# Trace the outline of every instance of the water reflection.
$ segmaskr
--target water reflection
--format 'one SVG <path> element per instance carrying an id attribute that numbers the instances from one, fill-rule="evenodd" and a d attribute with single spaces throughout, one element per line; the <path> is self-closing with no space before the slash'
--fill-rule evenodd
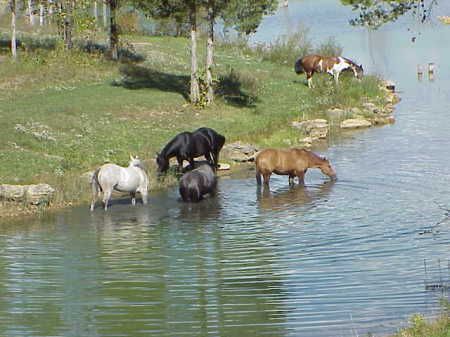
<path id="1" fill-rule="evenodd" d="M 272 192 L 269 187 L 265 186 L 265 185 L 257 187 L 256 196 L 261 209 L 268 210 L 274 212 L 278 212 L 294 208 L 296 209 L 303 206 L 313 206 L 318 202 L 325 202 L 335 183 L 335 181 L 328 181 L 321 184 L 311 186 L 302 184 L 294 184 L 286 186 Z"/>

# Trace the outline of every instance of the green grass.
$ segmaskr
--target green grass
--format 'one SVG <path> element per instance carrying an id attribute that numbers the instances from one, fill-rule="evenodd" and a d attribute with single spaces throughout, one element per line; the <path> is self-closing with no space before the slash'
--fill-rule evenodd
<path id="1" fill-rule="evenodd" d="M 316 90 L 307 88 L 304 76 L 298 77 L 290 67 L 261 59 L 259 54 L 236 53 L 222 45 L 216 47 L 214 75 L 216 79 L 218 95 L 214 106 L 202 109 L 188 103 L 190 64 L 189 38 L 123 36 L 124 44 L 135 54 L 145 57 L 144 61 L 138 64 L 127 59 L 125 63 L 114 63 L 105 59 L 100 51 L 86 54 L 85 48 L 77 48 L 69 53 L 56 43 L 55 48 L 38 48 L 20 49 L 18 61 L 12 61 L 4 48 L 0 55 L 1 89 L 0 120 L 2 131 L 0 135 L 0 183 L 22 184 L 45 182 L 57 186 L 60 202 L 80 200 L 78 175 L 107 161 L 127 165 L 129 154 L 138 155 L 148 162 L 152 177 L 154 172 L 153 155 L 175 134 L 202 126 L 212 127 L 227 137 L 227 141 L 242 140 L 265 146 L 283 146 L 288 138 L 294 141 L 299 137 L 289 126 L 292 119 L 315 118 L 323 115 L 323 110 L 332 106 L 349 107 L 359 105 L 363 100 L 379 100 L 382 95 L 378 87 L 378 79 L 369 77 L 360 83 L 349 76 L 342 76 L 343 82 L 337 88 L 326 74 L 314 76 Z M 199 64 L 203 64 L 204 42 L 200 42 Z M 156 182 L 152 181 L 151 189 L 155 188 Z"/>
<path id="2" fill-rule="evenodd" d="M 450 337 L 450 322 L 448 308 L 442 315 L 442 316 L 435 320 L 427 321 L 422 315 L 416 314 L 411 317 L 409 326 L 391 337 Z"/>

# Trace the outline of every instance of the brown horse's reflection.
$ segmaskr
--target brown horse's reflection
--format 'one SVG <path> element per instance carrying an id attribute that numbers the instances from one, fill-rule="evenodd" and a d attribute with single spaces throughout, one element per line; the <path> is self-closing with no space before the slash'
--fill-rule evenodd
<path id="1" fill-rule="evenodd" d="M 300 206 L 312 205 L 318 201 L 323 202 L 323 199 L 326 199 L 335 183 L 335 181 L 328 181 L 317 187 L 308 187 L 302 184 L 296 185 L 291 185 L 278 191 L 271 192 L 268 186 L 258 186 L 257 191 L 257 199 L 261 208 L 274 211 L 281 211 L 294 208 Z"/>

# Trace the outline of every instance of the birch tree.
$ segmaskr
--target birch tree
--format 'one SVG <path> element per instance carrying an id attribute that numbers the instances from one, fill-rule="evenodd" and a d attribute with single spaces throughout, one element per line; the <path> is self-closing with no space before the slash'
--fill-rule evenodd
<path id="1" fill-rule="evenodd" d="M 146 15 L 157 19 L 164 18 L 173 18 L 177 20 L 184 20 L 189 23 L 191 42 L 191 64 L 190 87 L 190 102 L 196 104 L 200 101 L 200 94 L 198 74 L 197 47 L 198 13 L 204 1 L 200 0 L 133 0 L 132 2 L 135 7 L 141 10 Z"/>
<path id="2" fill-rule="evenodd" d="M 16 28 L 16 14 L 17 6 L 16 0 L 10 0 L 11 20 L 11 51 L 12 55 L 16 60 L 17 56 L 17 49 Z"/>
<path id="3" fill-rule="evenodd" d="M 204 6 L 206 7 L 206 18 L 208 23 L 207 38 L 206 73 L 206 83 L 207 87 L 206 98 L 206 104 L 209 105 L 214 101 L 214 89 L 212 72 L 214 52 L 214 27 L 216 18 L 221 17 L 229 26 L 233 26 L 237 31 L 248 33 L 256 31 L 264 15 L 272 14 L 277 9 L 278 0 L 205 0 Z"/>

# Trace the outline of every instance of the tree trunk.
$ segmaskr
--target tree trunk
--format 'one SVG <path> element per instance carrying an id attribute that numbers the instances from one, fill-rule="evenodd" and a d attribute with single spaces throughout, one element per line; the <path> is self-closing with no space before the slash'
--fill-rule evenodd
<path id="1" fill-rule="evenodd" d="M 28 7 L 29 21 L 30 25 L 34 26 L 35 22 L 35 18 L 33 4 L 33 0 L 28 0 Z"/>
<path id="2" fill-rule="evenodd" d="M 68 1 L 66 5 L 65 10 L 66 11 L 64 19 L 64 38 L 65 48 L 69 50 L 72 49 L 73 45 L 72 37 L 73 23 L 73 6 L 72 2 Z"/>
<path id="3" fill-rule="evenodd" d="M 103 24 L 105 28 L 108 26 L 108 18 L 107 20 L 108 14 L 108 0 L 104 0 L 103 3 Z"/>
<path id="4" fill-rule="evenodd" d="M 191 30 L 191 74 L 190 93 L 190 97 L 191 103 L 197 104 L 200 99 L 200 95 L 198 79 L 197 51 L 197 20 L 196 7 L 195 0 L 190 1 L 189 15 Z"/>
<path id="5" fill-rule="evenodd" d="M 116 60 L 120 59 L 119 58 L 118 48 L 119 40 L 119 35 L 118 28 L 116 20 L 117 8 L 117 0 L 109 0 L 110 14 L 110 18 L 109 41 L 109 46 L 111 57 L 111 59 Z"/>
<path id="6" fill-rule="evenodd" d="M 39 10 L 40 26 L 43 26 L 45 22 L 45 9 L 44 4 L 40 3 L 42 4 L 39 4 L 39 9 L 41 10 Z"/>
<path id="7" fill-rule="evenodd" d="M 11 52 L 13 57 L 17 59 L 17 49 L 16 30 L 16 0 L 11 0 Z"/>
<path id="8" fill-rule="evenodd" d="M 207 87 L 206 100 L 206 104 L 209 105 L 213 103 L 214 99 L 214 95 L 213 80 L 212 72 L 214 49 L 214 22 L 215 20 L 214 15 L 213 0 L 208 0 L 208 30 L 207 43 L 206 66 L 206 83 Z"/>
<path id="9" fill-rule="evenodd" d="M 98 1 L 96 0 L 94 0 L 93 14 L 96 26 L 97 24 L 98 26 Z"/>

